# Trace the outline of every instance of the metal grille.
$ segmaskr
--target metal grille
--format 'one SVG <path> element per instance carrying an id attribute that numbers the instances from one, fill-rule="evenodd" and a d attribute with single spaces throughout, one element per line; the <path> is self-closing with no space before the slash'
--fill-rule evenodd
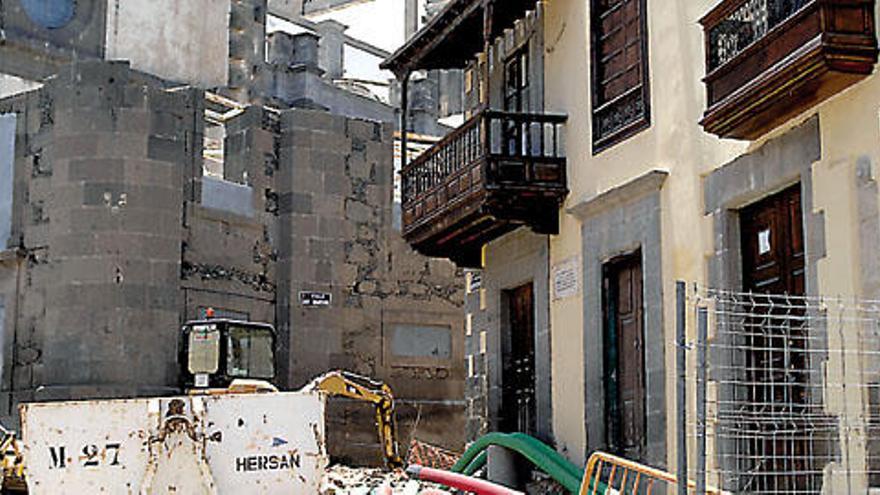
<path id="1" fill-rule="evenodd" d="M 880 301 L 863 301 L 824 297 L 796 297 L 784 295 L 744 293 L 710 289 L 693 289 L 688 296 L 694 314 L 696 345 L 689 349 L 685 378 L 695 384 L 697 411 L 686 411 L 690 432 L 697 432 L 696 466 L 691 470 L 701 484 L 718 486 L 735 493 L 766 494 L 865 493 L 871 488 L 880 486 Z"/>
<path id="2" fill-rule="evenodd" d="M 737 57 L 741 53 L 758 41 L 766 36 L 768 32 L 792 17 L 811 0 L 740 0 L 729 3 L 740 3 L 735 8 L 731 9 L 727 15 L 718 21 L 716 25 L 709 27 L 708 33 L 709 39 L 708 47 L 709 51 L 708 70 L 713 70 Z"/>

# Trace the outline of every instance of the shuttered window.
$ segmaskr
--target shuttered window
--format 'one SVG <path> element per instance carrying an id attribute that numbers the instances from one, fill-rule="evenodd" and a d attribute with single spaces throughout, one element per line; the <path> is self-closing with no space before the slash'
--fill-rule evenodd
<path id="1" fill-rule="evenodd" d="M 594 155 L 650 126 L 650 97 L 648 80 L 646 0 L 591 0 L 592 32 L 591 36 L 592 78 L 592 121 L 593 149 Z"/>

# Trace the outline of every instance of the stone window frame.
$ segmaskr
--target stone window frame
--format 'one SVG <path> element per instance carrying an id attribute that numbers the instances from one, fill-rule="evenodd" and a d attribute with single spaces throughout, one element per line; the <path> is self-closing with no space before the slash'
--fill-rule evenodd
<path id="1" fill-rule="evenodd" d="M 644 462 L 663 468 L 667 464 L 666 372 L 665 354 L 667 342 L 664 324 L 662 258 L 661 189 L 668 175 L 667 171 L 651 170 L 627 183 L 579 203 L 567 210 L 581 221 L 584 331 L 584 363 L 586 454 L 606 448 L 606 432 L 604 386 L 604 368 L 602 342 L 604 332 L 603 295 L 603 269 L 608 261 L 637 251 L 641 252 L 643 276 L 644 349 L 660 352 L 645 352 L 646 423 L 647 437 Z"/>

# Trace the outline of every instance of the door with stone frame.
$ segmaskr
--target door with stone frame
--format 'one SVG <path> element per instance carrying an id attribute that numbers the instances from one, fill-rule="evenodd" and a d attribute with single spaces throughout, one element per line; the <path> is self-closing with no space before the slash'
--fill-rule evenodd
<path id="1" fill-rule="evenodd" d="M 603 271 L 604 334 L 604 374 L 606 433 L 606 443 L 609 451 L 633 460 L 644 460 L 646 453 L 646 397 L 642 262 L 641 251 L 614 259 L 605 264 Z"/>
<path id="2" fill-rule="evenodd" d="M 502 400 L 500 430 L 507 432 L 520 432 L 532 435 L 536 435 L 535 355 L 535 306 L 533 284 L 529 283 L 505 292 L 508 322 L 506 338 L 502 356 Z"/>
<path id="3" fill-rule="evenodd" d="M 745 432 L 738 448 L 748 464 L 737 468 L 748 475 L 742 477 L 740 489 L 749 493 L 817 493 L 819 482 L 811 473 L 815 471 L 809 458 L 815 447 L 807 422 L 801 420 L 811 415 L 808 383 L 811 365 L 809 361 L 809 330 L 806 318 L 797 318 L 804 313 L 802 297 L 805 293 L 805 255 L 800 185 L 798 184 L 761 200 L 740 210 L 743 291 L 769 295 L 757 299 L 755 304 L 748 308 L 738 343 L 745 352 L 742 385 L 736 394 L 739 412 L 744 418 L 738 428 Z"/>

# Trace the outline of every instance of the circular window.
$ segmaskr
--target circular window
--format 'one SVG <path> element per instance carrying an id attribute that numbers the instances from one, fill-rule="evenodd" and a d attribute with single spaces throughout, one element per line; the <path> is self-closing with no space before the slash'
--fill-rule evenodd
<path id="1" fill-rule="evenodd" d="M 76 0 L 21 0 L 21 3 L 28 17 L 35 23 L 47 29 L 57 29 L 66 26 L 74 17 L 76 6 Z"/>

